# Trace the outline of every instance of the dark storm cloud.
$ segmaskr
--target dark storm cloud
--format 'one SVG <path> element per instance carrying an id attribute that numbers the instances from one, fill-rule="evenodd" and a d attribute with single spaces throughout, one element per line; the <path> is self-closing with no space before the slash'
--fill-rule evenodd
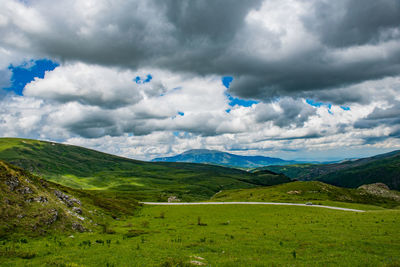
<path id="1" fill-rule="evenodd" d="M 274 124 L 279 127 L 286 127 L 292 125 L 294 125 L 298 127 L 302 127 L 309 117 L 316 114 L 316 110 L 309 105 L 301 101 L 297 100 L 297 101 L 290 98 L 285 98 L 279 101 L 279 105 L 281 110 L 276 110 L 270 105 L 265 105 L 263 104 L 256 107 L 256 120 L 260 123 L 269 121 L 273 121 Z"/>
<path id="2" fill-rule="evenodd" d="M 211 1 L 117 1 L 111 2 L 97 1 L 95 6 L 87 6 L 81 1 L 71 3 L 44 0 L 28 3 L 41 17 L 46 29 L 32 29 L 21 23 L 8 23 L 6 28 L 0 26 L 0 33 L 3 37 L 0 41 L 5 47 L 14 48 L 15 44 L 9 42 L 7 36 L 22 36 L 27 44 L 18 46 L 20 50 L 29 49 L 62 60 L 74 60 L 133 69 L 147 66 L 197 74 L 233 75 L 235 79 L 229 90 L 236 96 L 267 101 L 277 96 L 309 96 L 315 91 L 325 90 L 325 99 L 332 97 L 331 102 L 355 102 L 362 101 L 356 94 L 349 97 L 344 93 L 330 95 L 329 91 L 334 88 L 400 74 L 400 4 L 397 0 L 369 1 L 356 0 L 340 1 L 313 1 L 311 11 L 303 15 L 286 13 L 286 15 L 300 16 L 298 24 L 302 24 L 308 33 L 321 43 L 308 46 L 299 37 L 291 45 L 297 49 L 272 59 L 268 54 L 275 54 L 287 44 L 283 40 L 291 29 L 276 33 L 257 23 L 250 24 L 245 20 L 251 10 L 261 10 L 261 1 L 231 1 L 227 0 Z M 347 49 L 368 43 L 370 48 L 342 55 Z M 370 50 L 375 48 L 383 53 L 375 55 Z M 287 18 L 282 17 L 280 21 L 284 22 Z"/>
<path id="3" fill-rule="evenodd" d="M 258 8 L 263 0 L 236 1 L 222 0 L 207 1 L 203 0 L 189 2 L 185 1 L 168 0 L 168 1 L 159 0 L 158 3 L 164 6 L 168 20 L 175 27 L 177 36 L 181 42 L 190 44 L 195 38 L 205 38 L 217 42 L 225 42 L 230 41 L 235 37 L 236 33 L 243 25 L 243 19 L 247 14 L 251 8 Z"/>
<path id="4" fill-rule="evenodd" d="M 336 47 L 346 47 L 354 45 L 361 45 L 369 43 L 375 44 L 380 42 L 399 38 L 400 12 L 400 1 L 392 0 L 340 0 L 338 1 L 325 1 L 316 2 L 314 9 L 315 11 L 313 16 L 304 18 L 305 24 L 308 28 L 316 32 L 320 37 L 324 44 Z"/>

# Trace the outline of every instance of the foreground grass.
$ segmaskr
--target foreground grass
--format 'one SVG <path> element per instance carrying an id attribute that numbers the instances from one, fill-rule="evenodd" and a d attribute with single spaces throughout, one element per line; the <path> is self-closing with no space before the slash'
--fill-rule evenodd
<path id="1" fill-rule="evenodd" d="M 112 221 L 105 231 L 110 234 L 94 233 L 76 234 L 72 237 L 66 236 L 50 236 L 34 239 L 17 238 L 0 242 L 0 266 L 182 266 L 203 263 L 208 266 L 400 266 L 400 210 L 381 210 L 358 213 L 330 210 L 308 207 L 236 205 L 228 206 L 145 206 L 133 216 Z"/>

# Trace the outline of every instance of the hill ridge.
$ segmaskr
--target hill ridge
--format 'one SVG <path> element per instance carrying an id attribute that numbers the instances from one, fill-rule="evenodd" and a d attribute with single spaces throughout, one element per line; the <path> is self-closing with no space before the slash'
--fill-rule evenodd
<path id="1" fill-rule="evenodd" d="M 155 158 L 150 161 L 155 162 L 184 162 L 199 163 L 212 164 L 224 166 L 246 168 L 252 168 L 269 165 L 283 165 L 296 163 L 296 161 L 286 160 L 279 158 L 263 156 L 256 155 L 252 156 L 244 156 L 216 150 L 202 149 L 190 149 L 174 156 L 166 157 L 161 157 Z"/>

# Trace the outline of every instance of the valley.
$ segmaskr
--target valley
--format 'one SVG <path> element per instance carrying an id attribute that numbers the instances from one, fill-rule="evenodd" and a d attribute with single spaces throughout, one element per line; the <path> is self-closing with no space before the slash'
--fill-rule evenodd
<path id="1" fill-rule="evenodd" d="M 298 181 L 264 168 L 247 171 L 208 164 L 156 162 L 138 161 L 115 156 L 80 147 L 26 139 L 0 138 L 0 222 L 0 266 L 203 266 L 392 266 L 400 265 L 400 257 L 397 253 L 400 249 L 400 192 L 392 190 L 380 181 L 357 188 L 344 188 L 318 181 Z"/>

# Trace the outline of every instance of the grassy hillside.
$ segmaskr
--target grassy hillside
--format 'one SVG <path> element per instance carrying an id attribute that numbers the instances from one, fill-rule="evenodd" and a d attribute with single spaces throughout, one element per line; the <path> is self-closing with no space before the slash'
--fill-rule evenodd
<path id="1" fill-rule="evenodd" d="M 387 158 L 377 159 L 369 163 L 335 172 L 332 172 L 322 176 L 318 177 L 318 180 L 335 185 L 345 187 L 357 187 L 363 184 L 366 184 L 380 182 L 385 184 L 391 188 L 391 189 L 400 190 L 400 153 L 395 153 L 397 154 Z"/>
<path id="2" fill-rule="evenodd" d="M 259 175 L 235 169 L 201 164 L 179 163 L 156 163 L 139 161 L 115 156 L 80 147 L 34 140 L 11 138 L 0 138 L 0 159 L 9 162 L 41 176 L 49 180 L 69 187 L 81 189 L 134 192 L 136 198 L 143 200 L 166 200 L 169 196 L 174 195 L 184 200 L 201 199 L 207 199 L 220 190 L 238 188 L 250 188 L 262 185 L 280 184 L 291 180 L 282 175 L 266 174 Z"/>
<path id="3" fill-rule="evenodd" d="M 338 186 L 355 188 L 364 184 L 375 183 L 380 182 L 388 185 L 391 189 L 400 190 L 400 151 L 394 151 L 389 153 L 378 155 L 377 156 L 339 163 L 327 164 L 300 164 L 284 166 L 268 166 L 260 169 L 266 169 L 278 173 L 282 173 L 291 178 L 295 178 L 301 180 L 318 180 Z"/>
<path id="4" fill-rule="evenodd" d="M 194 266 L 198 265 L 211 266 L 386 266 L 400 266 L 400 237 L 399 210 L 379 210 L 360 213 L 305 207 L 246 205 L 201 206 L 145 206 L 135 216 L 110 222 L 110 226 L 115 232 L 114 234 L 86 233 L 76 233 L 73 238 L 61 235 L 33 239 L 28 238 L 22 243 L 18 240 L 7 240 L 0 242 L 0 265 L 5 266 Z M 23 257 L 27 255 L 34 255 L 30 260 Z"/>
<path id="5" fill-rule="evenodd" d="M 299 203 L 311 202 L 315 204 L 334 204 L 331 202 L 358 203 L 363 204 L 380 206 L 390 208 L 400 206 L 400 192 L 381 189 L 386 193 L 378 194 L 376 193 L 368 187 L 368 189 L 354 189 L 342 188 L 316 181 L 312 181 L 306 182 L 298 181 L 274 186 L 249 189 L 228 190 L 217 193 L 212 199 L 214 201 L 254 201 L 277 202 L 286 202 Z M 339 203 L 335 203 L 335 205 L 344 206 Z"/>
<path id="6" fill-rule="evenodd" d="M 56 233 L 91 230 L 97 227 L 95 223 L 101 222 L 104 218 L 116 216 L 133 214 L 133 213 L 138 204 L 134 201 L 125 199 L 123 196 L 113 197 L 110 193 L 101 195 L 94 192 L 87 192 L 72 189 L 43 180 L 35 176 L 24 170 L 4 162 L 0 160 L 0 239 L 11 234 L 30 235 L 44 235 L 52 232 Z"/>

